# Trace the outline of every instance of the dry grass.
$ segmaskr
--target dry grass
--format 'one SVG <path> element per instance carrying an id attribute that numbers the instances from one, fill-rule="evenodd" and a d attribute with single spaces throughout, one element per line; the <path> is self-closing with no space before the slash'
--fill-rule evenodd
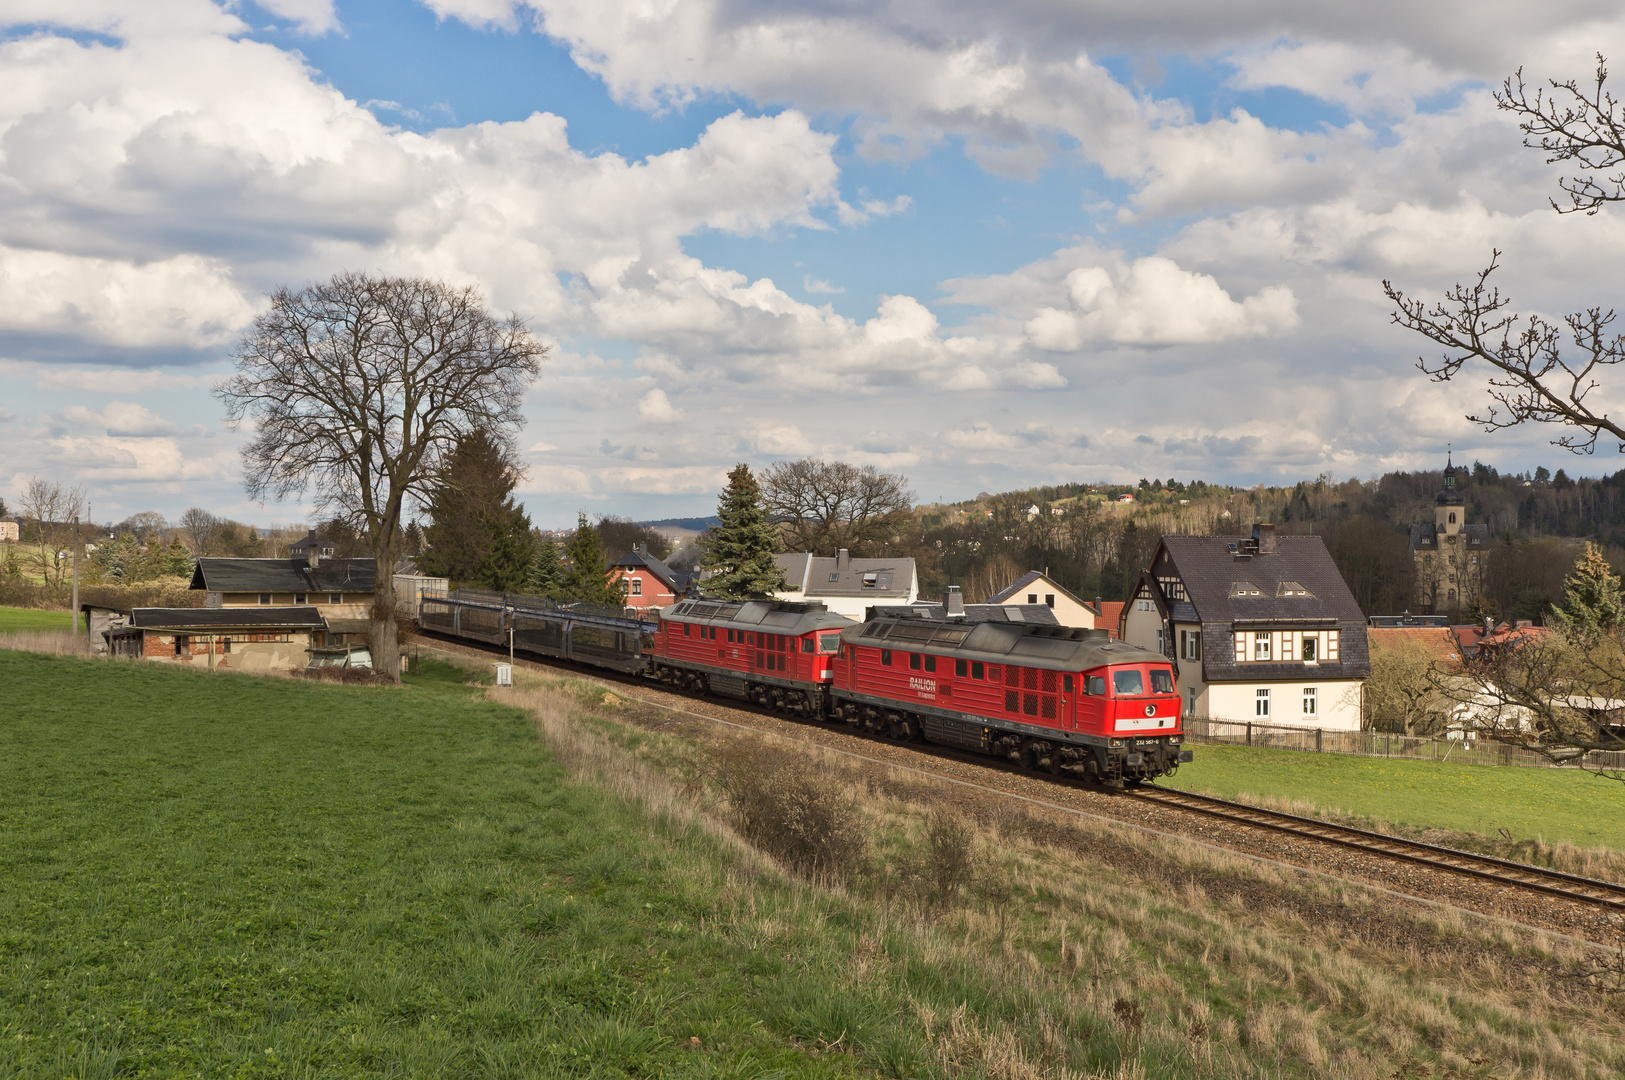
<path id="1" fill-rule="evenodd" d="M 62 630 L 58 631 L 17 631 L 0 634 L 0 650 L 10 650 L 57 656 L 91 656 L 85 635 Z"/>
<path id="2" fill-rule="evenodd" d="M 1007 1078 L 1090 1076 L 1117 1078 L 1303 1076 L 1374 1080 L 1404 1077 L 1602 1078 L 1625 1074 L 1625 1027 L 1616 1001 L 1575 980 L 1551 976 L 1587 964 L 1588 951 L 1559 937 L 1524 932 L 1449 909 L 1410 908 L 1355 884 L 1319 879 L 1178 839 L 1149 839 L 1126 829 L 1077 825 L 1038 811 L 948 809 L 945 799 L 908 776 L 857 769 L 812 746 L 784 745 L 856 805 L 873 864 L 837 892 L 815 882 L 777 878 L 771 853 L 756 849 L 704 775 L 715 749 L 709 732 L 698 742 L 633 726 L 630 707 L 604 706 L 602 689 L 561 683 L 488 690 L 494 699 L 531 709 L 543 739 L 572 771 L 683 829 L 700 829 L 726 839 L 740 860 L 693 870 L 692 888 L 708 892 L 727 931 L 756 950 L 783 949 L 810 920 L 843 950 L 847 994 L 905 981 L 910 1009 L 927 1038 L 883 1072 Z M 820 1027 L 822 1044 L 838 1049 L 858 1038 L 845 1020 Z M 760 885 L 771 879 L 787 890 L 788 903 L 767 900 Z M 914 894 L 886 886 L 904 879 L 921 883 Z"/>

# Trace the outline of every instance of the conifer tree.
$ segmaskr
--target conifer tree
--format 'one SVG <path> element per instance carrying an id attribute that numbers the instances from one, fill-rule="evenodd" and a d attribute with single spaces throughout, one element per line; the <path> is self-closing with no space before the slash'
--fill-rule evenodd
<path id="1" fill-rule="evenodd" d="M 1583 553 L 1564 581 L 1564 597 L 1556 612 L 1559 619 L 1569 627 L 1587 634 L 1612 634 L 1618 631 L 1625 618 L 1625 599 L 1622 595 L 1620 578 L 1616 575 L 1601 548 L 1588 542 Z"/>
<path id="2" fill-rule="evenodd" d="M 531 574 L 527 589 L 533 595 L 558 598 L 564 595 L 565 581 L 565 569 L 560 557 L 558 547 L 550 535 L 543 535 L 536 538 Z"/>
<path id="3" fill-rule="evenodd" d="M 423 531 L 425 548 L 417 561 L 426 574 L 505 591 L 524 589 L 530 566 L 529 520 L 521 505 L 511 496 L 519 476 L 504 447 L 481 430 L 460 438 L 440 476 L 436 491 L 427 508 L 430 521 Z"/>
<path id="4" fill-rule="evenodd" d="M 589 524 L 585 513 L 578 515 L 578 527 L 567 542 L 565 554 L 570 564 L 565 574 L 561 598 L 569 601 L 616 607 L 624 606 L 626 584 L 624 578 L 618 577 L 614 583 L 610 582 L 607 558 L 598 531 Z"/>
<path id="5" fill-rule="evenodd" d="M 729 483 L 719 500 L 718 515 L 721 522 L 710 531 L 701 565 L 713 574 L 703 582 L 704 591 L 724 599 L 740 600 L 765 598 L 787 585 L 774 557 L 779 538 L 779 532 L 770 521 L 757 483 L 748 466 L 742 463 L 729 473 Z"/>
<path id="6" fill-rule="evenodd" d="M 195 565 L 193 555 L 177 535 L 165 550 L 163 572 L 169 575 L 191 577 Z"/>

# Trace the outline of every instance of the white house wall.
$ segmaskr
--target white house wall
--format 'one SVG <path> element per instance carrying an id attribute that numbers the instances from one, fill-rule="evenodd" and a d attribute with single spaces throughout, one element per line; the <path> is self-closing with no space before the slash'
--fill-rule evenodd
<path id="1" fill-rule="evenodd" d="M 1205 697 L 1207 719 L 1254 722 L 1297 727 L 1316 727 L 1328 730 L 1360 730 L 1362 682 L 1358 680 L 1321 681 L 1308 677 L 1300 681 L 1212 684 L 1207 686 Z M 1270 713 L 1269 718 L 1257 717 L 1257 692 L 1260 688 L 1270 690 Z M 1316 714 L 1307 717 L 1302 711 L 1303 689 L 1313 687 L 1316 691 Z"/>

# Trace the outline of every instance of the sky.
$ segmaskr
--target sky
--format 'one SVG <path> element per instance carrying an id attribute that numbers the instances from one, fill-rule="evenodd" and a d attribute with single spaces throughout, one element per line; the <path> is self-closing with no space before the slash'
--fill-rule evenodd
<path id="1" fill-rule="evenodd" d="M 1610 445 L 1597 460 L 1571 460 L 1539 429 L 1485 433 L 1464 418 L 1484 403 L 1482 374 L 1441 386 L 1415 369 L 1428 344 L 1391 324 L 1381 281 L 1433 297 L 1504 252 L 1497 279 L 1519 310 L 1550 315 L 1613 302 L 1625 263 L 1619 214 L 1556 215 L 1557 176 L 1490 98 L 1505 75 L 1588 79 L 1597 53 L 1625 54 L 1625 11 L 1597 0 L 1329 3 L 1064 0 L 778 0 L 142 0 L 0 0 L 0 496 L 12 503 L 32 476 L 84 486 L 98 521 L 154 509 L 174 519 L 190 505 L 261 525 L 308 521 L 307 506 L 246 499 L 235 432 L 211 392 L 268 293 L 355 269 L 476 285 L 497 313 L 521 315 L 551 351 L 525 405 L 520 493 L 538 526 L 570 526 L 578 512 L 648 518 L 710 514 L 729 468 L 817 455 L 904 473 L 923 502 L 1051 483 L 1172 478 L 1246 485 L 1439 466 L 1447 442 L 1460 460 L 1592 476 L 1618 468 Z"/>

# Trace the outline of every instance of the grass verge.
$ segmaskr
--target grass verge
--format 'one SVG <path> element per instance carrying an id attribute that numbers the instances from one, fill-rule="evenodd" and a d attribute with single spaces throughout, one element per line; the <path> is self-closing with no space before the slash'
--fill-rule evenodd
<path id="1" fill-rule="evenodd" d="M 66 610 L 58 611 L 0 606 L 0 633 L 24 631 L 53 631 L 72 632 L 72 614 Z"/>

